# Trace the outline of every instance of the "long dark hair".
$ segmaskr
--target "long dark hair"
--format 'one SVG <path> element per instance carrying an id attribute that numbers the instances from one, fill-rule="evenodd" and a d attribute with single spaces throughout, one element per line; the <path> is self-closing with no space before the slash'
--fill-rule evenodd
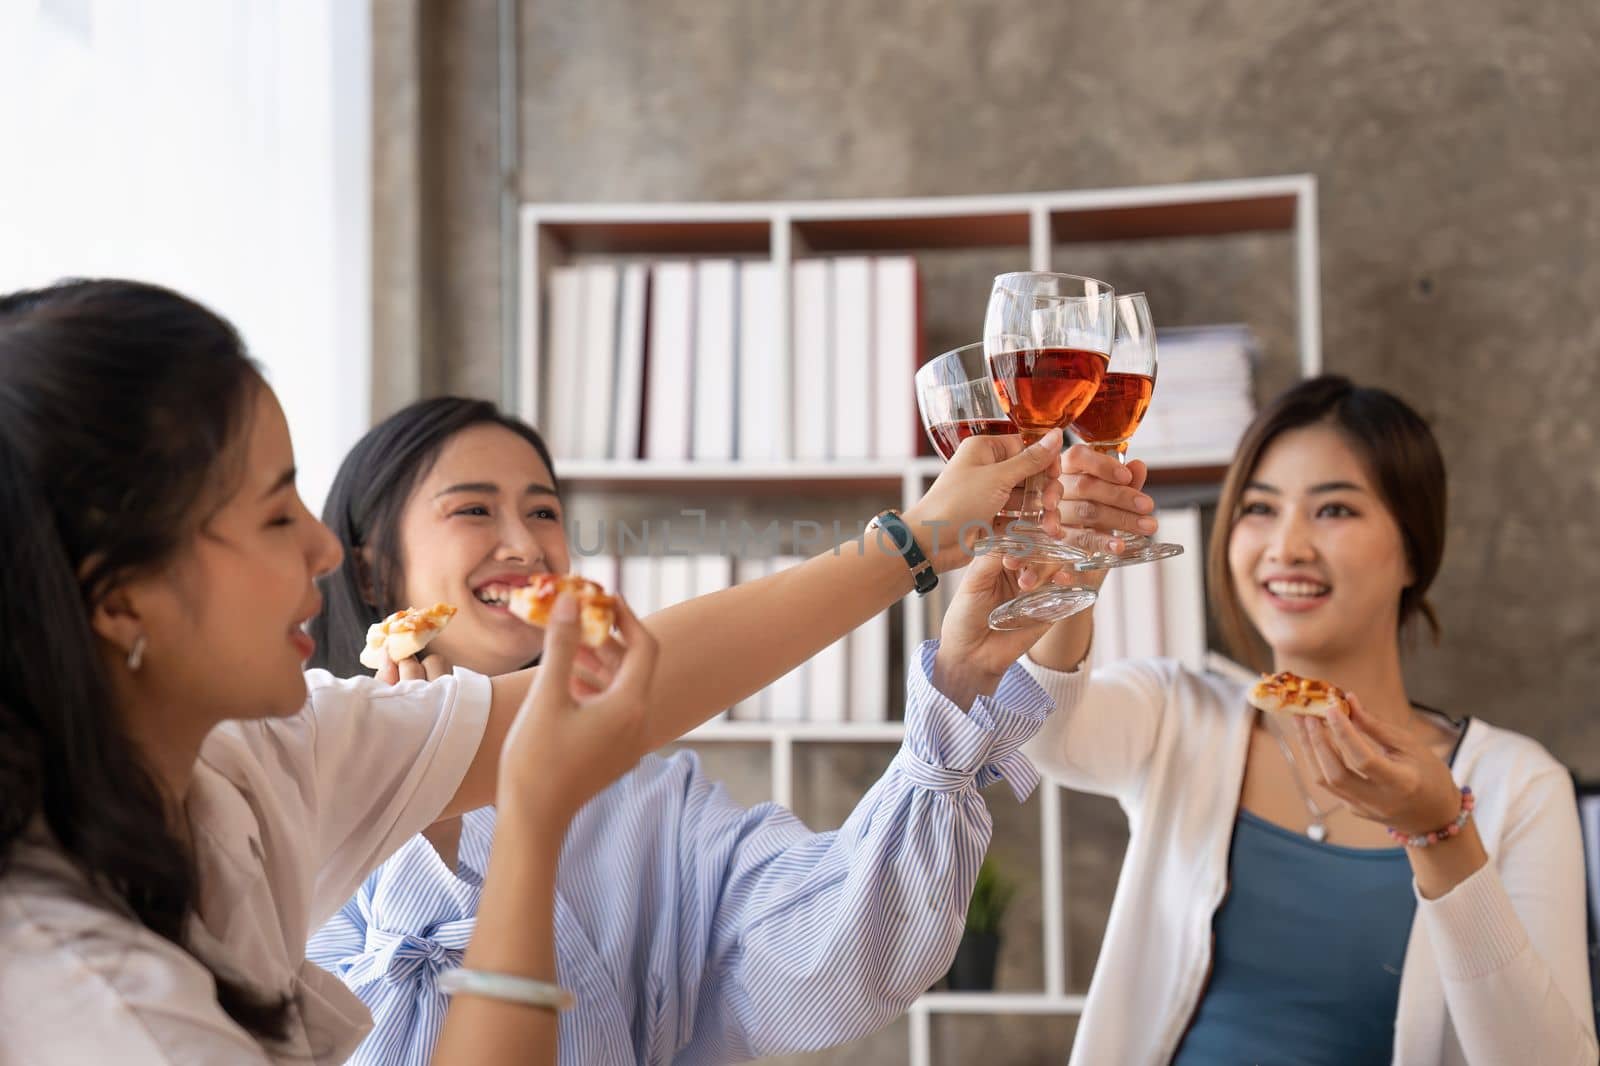
<path id="1" fill-rule="evenodd" d="M 495 425 L 525 438 L 551 472 L 554 489 L 561 491 L 550 453 L 540 434 L 525 422 L 501 412 L 491 401 L 449 396 L 416 402 L 385 419 L 361 438 L 344 459 L 332 485 L 324 507 L 323 520 L 343 544 L 344 554 L 340 568 L 320 580 L 325 606 L 309 627 L 317 648 L 310 664 L 346 678 L 366 671 L 359 659 L 368 626 L 407 604 L 398 603 L 404 569 L 399 533 L 401 514 L 416 485 L 429 473 L 446 443 L 457 434 L 475 425 Z"/>
<path id="2" fill-rule="evenodd" d="M 199 893 L 194 859 L 171 829 L 159 788 L 122 725 L 90 620 L 91 611 L 119 582 L 163 568 L 226 496 L 261 380 L 233 327 L 210 311 L 169 290 L 134 282 L 93 279 L 0 296 L 0 539 L 9 555 L 0 569 L 0 875 L 11 865 L 17 842 L 40 819 L 62 852 L 85 874 L 94 901 L 136 920 L 179 946 Z M 262 1039 L 282 1039 L 292 1003 L 286 998 L 272 1000 L 215 973 L 218 1002 L 236 1022 Z"/>
<path id="3" fill-rule="evenodd" d="M 1268 661 L 1263 640 L 1250 622 L 1237 597 L 1228 560 L 1228 545 L 1245 487 L 1268 446 L 1288 430 L 1324 423 L 1340 431 L 1371 473 L 1378 495 L 1398 525 L 1414 581 L 1401 592 L 1398 613 L 1400 630 L 1420 616 L 1436 641 L 1440 632 L 1437 616 L 1425 597 L 1441 566 L 1445 542 L 1447 485 L 1444 461 L 1436 439 L 1421 415 L 1394 394 L 1378 388 L 1357 386 L 1342 376 L 1328 375 L 1307 380 L 1285 391 L 1264 408 L 1245 431 L 1228 472 L 1217 507 L 1208 562 L 1208 574 L 1218 622 L 1231 652 L 1253 665 L 1265 669 Z"/>

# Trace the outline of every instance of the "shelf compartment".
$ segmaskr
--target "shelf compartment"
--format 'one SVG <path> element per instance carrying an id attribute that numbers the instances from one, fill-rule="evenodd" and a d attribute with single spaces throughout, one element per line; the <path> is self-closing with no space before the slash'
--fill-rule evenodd
<path id="1" fill-rule="evenodd" d="M 682 738 L 684 743 L 713 742 L 743 742 L 785 739 L 794 742 L 830 743 L 845 742 L 849 743 L 864 742 L 899 743 L 904 739 L 904 721 L 890 721 L 878 723 L 760 722 L 716 721 L 704 724 Z"/>
<path id="2" fill-rule="evenodd" d="M 1162 204 L 1144 204 L 1086 209 L 1060 209 L 1051 211 L 1052 240 L 1058 243 L 1075 243 L 1292 231 L 1295 225 L 1297 198 L 1291 194 L 1236 199 Z"/>
<path id="3" fill-rule="evenodd" d="M 649 255 L 653 256 L 744 255 L 770 255 L 772 224 L 768 217 L 753 217 L 744 219 L 718 219 L 684 220 L 660 219 L 572 221 L 539 220 L 544 233 L 569 255 Z"/>
<path id="4" fill-rule="evenodd" d="M 798 246 L 813 254 L 834 254 L 846 252 L 914 251 L 959 248 L 1028 247 L 1030 239 L 1030 215 L 1025 212 L 937 214 L 894 216 L 794 219 Z"/>

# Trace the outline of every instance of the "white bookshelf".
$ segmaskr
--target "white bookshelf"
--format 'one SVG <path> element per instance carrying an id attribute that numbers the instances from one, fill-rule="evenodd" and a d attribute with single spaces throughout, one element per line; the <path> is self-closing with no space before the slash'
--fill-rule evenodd
<path id="1" fill-rule="evenodd" d="M 930 198 L 675 204 L 530 204 L 522 207 L 518 358 L 507 377 L 516 384 L 508 402 L 528 418 L 540 411 L 543 293 L 550 268 L 587 256 L 626 257 L 721 255 L 771 259 L 777 271 L 782 344 L 789 344 L 789 282 L 794 260 L 805 255 L 1000 247 L 1025 248 L 1029 269 L 1052 270 L 1056 247 L 1069 243 L 1274 232 L 1290 233 L 1294 243 L 1297 346 L 1302 377 L 1321 372 L 1321 348 L 1316 185 L 1314 175 L 1300 175 L 1108 189 Z"/>
<path id="2" fill-rule="evenodd" d="M 1018 269 L 1054 270 L 1059 248 L 1075 243 L 1276 232 L 1290 236 L 1295 270 L 1284 282 L 1293 287 L 1298 365 L 1302 378 L 1321 372 L 1316 180 L 1303 174 L 1227 181 L 983 196 L 819 201 L 660 204 L 527 204 L 521 210 L 518 347 L 506 377 L 512 391 L 506 403 L 537 424 L 547 371 L 542 354 L 547 283 L 552 268 L 592 259 L 632 260 L 712 256 L 770 260 L 776 273 L 781 365 L 792 363 L 791 275 L 796 260 L 820 255 L 1015 248 Z M 936 459 L 800 463 L 564 461 L 556 457 L 562 484 L 602 501 L 643 494 L 670 500 L 691 486 L 697 495 L 724 496 L 758 508 L 762 499 L 885 495 L 905 506 L 916 500 L 943 465 Z M 1065 904 L 1069 873 L 1063 862 L 1061 789 L 1044 783 L 1039 794 L 1044 945 L 1043 988 L 1025 993 L 929 993 L 909 1011 L 909 1064 L 930 1066 L 932 1018 L 952 1014 L 1080 1014 L 1085 1000 L 1068 992 Z M 848 743 L 899 744 L 904 723 L 715 722 L 698 728 L 684 739 L 689 744 L 756 743 L 770 748 L 772 799 L 791 805 L 795 745 Z M 1152 486 L 1202 486 L 1217 482 L 1231 455 L 1213 452 L 1204 454 L 1140 453 L 1152 467 Z M 929 627 L 923 609 L 903 609 L 903 662 L 911 662 Z"/>

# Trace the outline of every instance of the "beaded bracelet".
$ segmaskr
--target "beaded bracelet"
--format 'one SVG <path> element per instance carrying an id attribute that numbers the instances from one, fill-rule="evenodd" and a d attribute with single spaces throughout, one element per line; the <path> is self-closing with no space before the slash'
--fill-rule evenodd
<path id="1" fill-rule="evenodd" d="M 1386 829 L 1387 833 L 1406 847 L 1417 848 L 1427 847 L 1457 835 L 1471 815 L 1475 805 L 1475 798 L 1470 787 L 1464 785 L 1461 789 L 1461 810 L 1453 821 L 1440 829 L 1417 836 L 1409 836 L 1402 832 L 1391 827 Z"/>

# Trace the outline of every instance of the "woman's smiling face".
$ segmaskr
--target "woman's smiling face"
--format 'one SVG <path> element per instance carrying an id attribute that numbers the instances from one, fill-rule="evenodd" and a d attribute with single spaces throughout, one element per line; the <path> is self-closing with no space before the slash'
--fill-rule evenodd
<path id="1" fill-rule="evenodd" d="M 503 605 L 506 590 L 526 583 L 533 574 L 568 572 L 570 560 L 560 500 L 554 489 L 554 476 L 529 441 L 502 426 L 482 423 L 460 431 L 445 443 L 431 469 L 414 489 L 399 519 L 402 606 L 446 602 L 459 607 L 459 613 L 429 648 L 451 663 L 490 675 L 523 668 L 541 653 L 544 633 L 512 617 Z"/>
<path id="2" fill-rule="evenodd" d="M 1228 542 L 1228 558 L 1236 594 L 1250 620 L 1279 659 L 1326 660 L 1368 647 L 1373 641 L 1394 642 L 1402 591 L 1414 581 L 1400 527 L 1378 493 L 1366 466 L 1339 430 L 1324 423 L 1283 432 L 1265 449 L 1246 486 Z"/>

